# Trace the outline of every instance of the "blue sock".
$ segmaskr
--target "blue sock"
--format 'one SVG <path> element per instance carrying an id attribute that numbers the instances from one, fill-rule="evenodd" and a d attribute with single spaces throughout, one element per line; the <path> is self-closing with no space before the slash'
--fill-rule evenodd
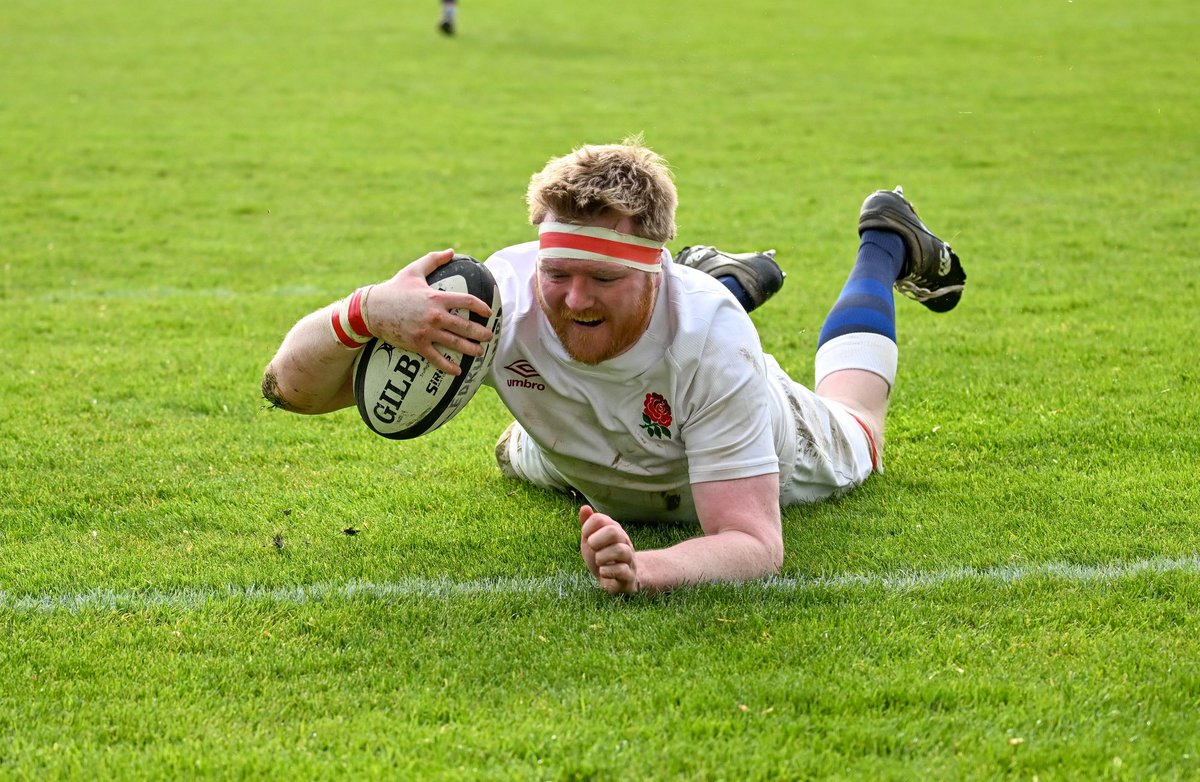
<path id="1" fill-rule="evenodd" d="M 749 295 L 736 279 L 734 276 L 722 276 L 717 278 L 735 297 L 747 312 L 753 311 L 754 307 L 753 303 Z"/>
<path id="2" fill-rule="evenodd" d="M 818 339 L 818 347 L 837 337 L 853 333 L 870 333 L 882 335 L 895 342 L 896 338 L 895 321 L 895 306 L 891 287 L 902 270 L 905 258 L 905 246 L 900 236 L 890 232 L 868 230 L 862 236 L 855 264 L 838 298 L 826 318 Z"/>

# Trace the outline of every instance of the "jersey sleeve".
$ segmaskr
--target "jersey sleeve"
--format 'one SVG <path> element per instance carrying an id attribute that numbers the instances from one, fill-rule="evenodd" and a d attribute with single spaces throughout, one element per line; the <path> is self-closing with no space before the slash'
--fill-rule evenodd
<path id="1" fill-rule="evenodd" d="M 502 312 L 497 345 L 493 348 L 496 352 L 484 384 L 494 388 L 498 385 L 497 372 L 508 362 L 500 360 L 515 341 L 514 329 L 518 314 L 528 308 L 531 295 L 529 281 L 531 272 L 530 259 L 536 252 L 537 242 L 531 242 L 497 251 L 487 258 L 484 265 L 492 274 L 499 289 Z"/>
<path id="2" fill-rule="evenodd" d="M 742 310 L 725 307 L 718 310 L 703 336 L 704 343 L 693 371 L 681 373 L 680 381 L 687 384 L 681 429 L 689 466 L 689 481 L 696 483 L 752 477 L 780 471 L 771 419 L 772 406 L 769 396 L 765 358 L 753 324 Z"/>

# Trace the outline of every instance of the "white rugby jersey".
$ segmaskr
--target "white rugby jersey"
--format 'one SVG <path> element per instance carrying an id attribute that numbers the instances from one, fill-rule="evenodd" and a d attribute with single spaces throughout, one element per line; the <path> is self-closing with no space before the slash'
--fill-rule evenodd
<path id="1" fill-rule="evenodd" d="M 795 458 L 795 427 L 783 385 L 791 382 L 770 356 L 765 356 L 752 321 L 725 287 L 705 273 L 665 261 L 656 305 L 647 332 L 627 352 L 593 367 L 573 360 L 565 351 L 536 300 L 535 287 L 537 241 L 501 249 L 486 261 L 500 288 L 503 313 L 496 354 L 487 380 L 564 483 L 578 490 L 597 509 L 621 519 L 696 519 L 690 484 L 749 477 L 789 470 Z"/>

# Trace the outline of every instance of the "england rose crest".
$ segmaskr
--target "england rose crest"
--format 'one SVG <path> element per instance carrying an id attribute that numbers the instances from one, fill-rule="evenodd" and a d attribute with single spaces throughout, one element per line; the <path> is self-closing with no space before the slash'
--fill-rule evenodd
<path id="1" fill-rule="evenodd" d="M 657 393 L 646 393 L 641 428 L 645 429 L 652 437 L 673 439 L 669 428 L 673 421 L 671 409 L 665 398 Z"/>

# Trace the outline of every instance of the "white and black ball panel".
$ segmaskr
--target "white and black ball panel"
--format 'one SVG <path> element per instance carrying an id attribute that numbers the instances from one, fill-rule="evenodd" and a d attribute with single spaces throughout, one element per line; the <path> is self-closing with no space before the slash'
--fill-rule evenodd
<path id="1" fill-rule="evenodd" d="M 498 288 L 489 270 L 470 256 L 456 255 L 451 261 L 436 270 L 426 278 L 431 287 L 441 290 L 471 294 L 489 304 L 493 313 L 487 319 L 463 308 L 455 313 L 490 328 L 494 339 L 486 344 L 484 356 L 475 357 L 444 348 L 443 355 L 464 370 L 457 376 L 448 375 L 418 353 L 404 350 L 376 338 L 367 343 L 356 360 L 353 370 L 353 389 L 359 414 L 368 427 L 379 435 L 392 439 L 410 439 L 433 431 L 463 409 L 485 380 L 493 357 L 501 320 L 501 305 Z"/>

